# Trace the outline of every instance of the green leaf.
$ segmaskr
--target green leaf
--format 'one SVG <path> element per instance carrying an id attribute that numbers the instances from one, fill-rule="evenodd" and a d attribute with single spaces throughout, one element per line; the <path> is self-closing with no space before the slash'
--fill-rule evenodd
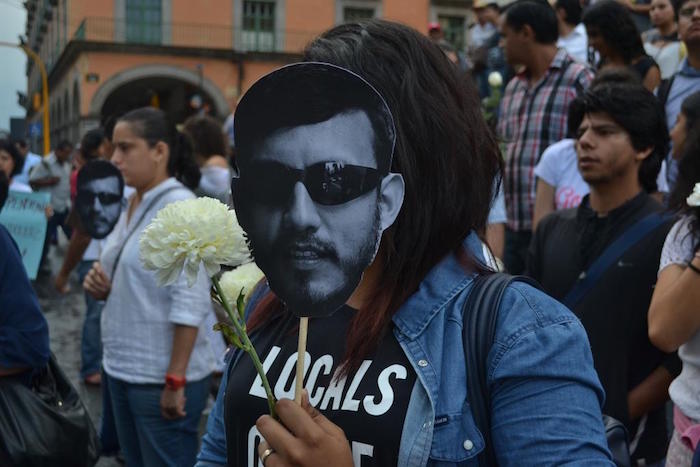
<path id="1" fill-rule="evenodd" d="M 235 345 L 237 348 L 245 350 L 243 345 L 239 337 L 234 330 L 228 324 L 224 323 L 217 323 L 213 326 L 213 330 L 221 332 L 229 343 Z"/>

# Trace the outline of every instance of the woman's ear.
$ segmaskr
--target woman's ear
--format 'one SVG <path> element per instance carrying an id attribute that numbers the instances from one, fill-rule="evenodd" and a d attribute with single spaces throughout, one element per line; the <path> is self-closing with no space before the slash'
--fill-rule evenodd
<path id="1" fill-rule="evenodd" d="M 405 191 L 405 183 L 401 174 L 395 173 L 390 173 L 383 178 L 381 183 L 379 203 L 380 213 L 380 222 L 382 232 L 389 228 L 395 221 L 402 207 Z"/>
<path id="2" fill-rule="evenodd" d="M 155 162 L 159 164 L 165 161 L 167 164 L 168 157 L 170 156 L 169 152 L 169 148 L 167 144 L 162 141 L 158 141 L 153 148 L 153 153 Z"/>

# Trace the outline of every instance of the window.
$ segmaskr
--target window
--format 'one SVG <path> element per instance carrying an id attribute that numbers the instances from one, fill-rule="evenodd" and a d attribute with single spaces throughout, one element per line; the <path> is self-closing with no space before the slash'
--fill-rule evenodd
<path id="1" fill-rule="evenodd" d="M 375 16 L 375 12 L 374 8 L 347 7 L 344 7 L 343 12 L 343 22 L 352 22 L 359 21 L 372 18 Z"/>
<path id="2" fill-rule="evenodd" d="M 162 23 L 161 0 L 126 0 L 126 41 L 135 43 L 160 44 L 162 35 Z"/>
<path id="3" fill-rule="evenodd" d="M 445 35 L 445 39 L 455 47 L 458 51 L 462 51 L 465 49 L 466 19 L 464 16 L 456 16 L 438 15 L 438 22 L 442 27 Z"/>
<path id="4" fill-rule="evenodd" d="M 247 0 L 243 2 L 243 32 L 242 43 L 244 50 L 263 51 L 271 51 L 275 49 L 275 1 Z"/>

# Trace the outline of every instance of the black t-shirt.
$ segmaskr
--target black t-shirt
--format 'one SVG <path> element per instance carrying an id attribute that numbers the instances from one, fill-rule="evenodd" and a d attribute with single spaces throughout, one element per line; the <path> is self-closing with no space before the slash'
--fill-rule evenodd
<path id="1" fill-rule="evenodd" d="M 603 412 L 625 423 L 631 439 L 635 437 L 639 423 L 629 421 L 627 401 L 628 392 L 649 376 L 652 371 L 662 364 L 673 374 L 679 371 L 677 356 L 665 354 L 652 345 L 648 337 L 647 314 L 657 275 L 661 250 L 672 221 L 669 220 L 647 235 L 623 254 L 616 263 L 603 273 L 595 285 L 572 311 L 577 315 L 586 329 L 591 346 L 595 367 L 606 393 L 606 400 Z M 582 272 L 588 269 L 607 247 L 636 222 L 652 213 L 662 211 L 663 207 L 647 194 L 642 193 L 602 218 L 589 208 L 587 196 L 578 208 L 559 211 L 544 218 L 538 226 L 531 244 L 528 260 L 528 275 L 538 280 L 548 294 L 559 300 L 563 299 L 576 282 Z M 633 454 L 634 459 L 645 459 L 650 462 L 659 460 L 665 456 L 667 436 L 663 407 L 648 414 L 643 427 L 643 434 Z"/>
<path id="2" fill-rule="evenodd" d="M 334 374 L 344 357 L 347 328 L 355 310 L 345 306 L 329 317 L 309 319 L 305 384 L 312 405 L 322 412 L 328 419 L 342 428 L 351 444 L 355 465 L 364 467 L 397 465 L 399 448 L 405 416 L 416 375 L 393 333 L 387 332 L 380 342 L 374 355 L 368 357 L 356 372 L 346 378 L 334 379 Z M 229 373 L 225 402 L 225 418 L 228 460 L 229 465 L 243 467 L 257 467 L 257 447 L 261 438 L 255 426 L 255 421 L 268 410 L 264 389 L 248 355 L 243 355 Z M 289 312 L 264 325 L 256 337 L 254 343 L 267 374 L 273 393 L 278 398 L 294 398 L 298 326 L 299 320 Z"/>

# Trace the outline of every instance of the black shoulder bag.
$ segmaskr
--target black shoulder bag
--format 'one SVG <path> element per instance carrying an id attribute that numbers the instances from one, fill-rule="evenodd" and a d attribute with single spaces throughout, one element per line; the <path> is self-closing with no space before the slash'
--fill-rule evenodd
<path id="1" fill-rule="evenodd" d="M 98 437 L 88 413 L 77 392 L 59 366 L 52 354 L 46 367 L 34 375 L 29 386 L 19 376 L 0 377 L 0 465 L 5 466 L 37 467 L 60 466 L 91 467 L 97 462 L 100 450 Z"/>
<path id="2" fill-rule="evenodd" d="M 512 276 L 502 273 L 477 276 L 464 306 L 463 313 L 463 336 L 467 377 L 468 397 L 474 420 L 485 441 L 485 448 L 479 455 L 479 466 L 498 466 L 491 439 L 490 416 L 490 396 L 487 381 L 487 358 L 495 338 L 496 325 L 502 298 L 507 287 L 514 281 L 525 282 L 539 289 L 541 287 L 533 280 L 524 276 Z M 627 433 L 623 424 L 613 418 L 603 415 L 608 446 L 618 467 L 627 467 L 631 465 L 628 446 Z"/>

